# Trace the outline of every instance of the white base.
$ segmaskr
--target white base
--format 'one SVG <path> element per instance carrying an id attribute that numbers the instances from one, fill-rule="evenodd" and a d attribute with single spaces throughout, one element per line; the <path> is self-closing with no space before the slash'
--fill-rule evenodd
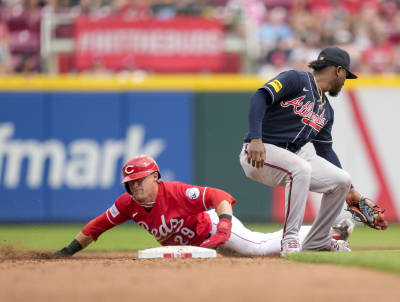
<path id="1" fill-rule="evenodd" d="M 215 250 L 211 249 L 194 246 L 164 246 L 162 247 L 152 248 L 143 250 L 139 250 L 138 254 L 138 258 L 141 259 L 164 258 L 215 258 L 217 254 Z"/>

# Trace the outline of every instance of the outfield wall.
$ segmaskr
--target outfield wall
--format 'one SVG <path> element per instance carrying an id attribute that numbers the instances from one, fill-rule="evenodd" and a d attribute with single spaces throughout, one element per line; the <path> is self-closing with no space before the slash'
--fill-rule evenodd
<path id="1" fill-rule="evenodd" d="M 193 180 L 192 169 L 193 156 L 191 140 L 193 127 L 191 94 L 182 92 L 176 93 L 129 93 L 61 92 L 21 93 L 1 93 L 0 140 L 0 155 L 2 159 L 0 197 L 1 202 L 0 219 L 4 221 L 10 220 L 39 221 L 56 221 L 85 220 L 107 208 L 122 191 L 120 184 L 120 169 L 123 159 L 136 154 L 146 153 L 158 159 L 163 173 L 167 178 L 178 178 L 189 183 Z"/>
<path id="2" fill-rule="evenodd" d="M 251 93 L 266 81 L 252 76 L 203 76 L 177 75 L 148 77 L 138 76 L 111 77 L 89 76 L 40 77 L 24 78 L 14 77 L 0 78 L 0 222 L 21 221 L 84 221 L 105 210 L 122 191 L 120 184 L 119 168 L 125 158 L 142 153 L 151 154 L 159 163 L 164 179 L 173 179 L 196 184 L 214 186 L 227 190 L 238 199 L 234 212 L 245 221 L 283 220 L 282 193 L 278 190 L 274 192 L 245 178 L 238 161 L 242 138 L 247 129 L 247 110 Z M 400 211 L 400 193 L 395 180 L 400 178 L 396 121 L 400 112 L 396 105 L 400 90 L 400 78 L 363 78 L 354 82 L 358 86 L 349 86 L 332 104 L 335 109 L 334 146 L 345 168 L 354 178 L 353 182 L 360 191 L 373 198 L 379 199 L 388 210 L 387 214 L 393 220 L 398 220 Z M 311 220 L 317 211 L 320 196 L 312 194 L 309 199 L 306 218 Z"/>

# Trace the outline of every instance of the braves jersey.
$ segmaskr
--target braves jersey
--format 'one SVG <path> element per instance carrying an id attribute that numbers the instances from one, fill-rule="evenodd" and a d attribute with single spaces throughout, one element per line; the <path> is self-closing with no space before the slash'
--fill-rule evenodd
<path id="1" fill-rule="evenodd" d="M 103 214 L 89 222 L 82 230 L 83 234 L 90 236 L 96 241 L 100 234 L 116 225 L 132 220 L 151 234 L 152 234 L 161 245 L 199 245 L 209 236 L 211 229 L 211 222 L 209 217 L 205 212 L 215 205 L 216 201 L 228 200 L 233 205 L 236 200 L 226 192 L 213 188 L 190 185 L 179 182 L 163 182 L 158 183 L 158 191 L 155 205 L 150 209 L 147 210 L 133 200 L 132 196 L 127 193 L 122 194 L 108 210 Z"/>
<path id="2" fill-rule="evenodd" d="M 334 119 L 334 112 L 327 98 L 323 94 L 321 101 L 313 74 L 303 71 L 291 70 L 281 73 L 263 86 L 257 91 L 270 95 L 267 98 L 267 108 L 262 123 L 262 141 L 296 151 L 310 141 L 327 142 L 332 142 L 331 130 Z M 245 142 L 249 142 L 252 138 L 249 132 L 245 138 Z"/>

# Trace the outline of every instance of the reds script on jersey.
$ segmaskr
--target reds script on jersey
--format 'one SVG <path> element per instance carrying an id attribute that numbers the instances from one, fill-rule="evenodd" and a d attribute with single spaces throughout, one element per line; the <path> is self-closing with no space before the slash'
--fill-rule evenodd
<path id="1" fill-rule="evenodd" d="M 143 207 L 139 205 L 133 200 L 132 196 L 127 193 L 122 194 L 106 212 L 91 221 L 82 229 L 82 233 L 93 238 L 95 240 L 105 231 L 117 225 L 125 222 L 131 219 L 154 236 L 161 245 L 191 245 L 198 246 L 209 236 L 211 229 L 211 221 L 209 216 L 205 212 L 213 206 L 212 200 L 227 200 L 233 205 L 236 200 L 229 194 L 219 189 L 189 185 L 179 182 L 171 182 L 161 181 L 158 186 L 158 193 L 155 205 L 150 209 L 147 210 Z"/>
<path id="2" fill-rule="evenodd" d="M 283 72 L 264 85 L 260 90 L 267 92 L 271 95 L 267 103 L 267 110 L 262 123 L 262 142 L 269 143 L 296 151 L 310 141 L 331 142 L 332 140 L 331 132 L 334 118 L 334 111 L 324 94 L 321 100 L 312 74 L 308 72 L 295 70 L 291 70 Z M 251 138 L 249 133 L 245 137 L 245 142 L 250 142 Z"/>

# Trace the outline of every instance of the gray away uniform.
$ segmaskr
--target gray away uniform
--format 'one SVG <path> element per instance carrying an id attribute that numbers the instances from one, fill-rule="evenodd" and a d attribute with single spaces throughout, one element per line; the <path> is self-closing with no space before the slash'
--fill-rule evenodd
<path id="1" fill-rule="evenodd" d="M 251 100 L 249 115 L 249 132 L 246 136 L 240 158 L 240 162 L 247 177 L 266 185 L 274 187 L 279 186 L 285 186 L 285 216 L 282 243 L 294 239 L 299 240 L 298 235 L 304 216 L 307 197 L 309 191 L 323 193 L 320 209 L 310 231 L 302 244 L 302 250 L 317 250 L 329 247 L 331 238 L 329 234 L 330 228 L 341 211 L 346 197 L 349 191 L 351 183 L 349 174 L 341 168 L 340 162 L 332 147 L 332 139 L 331 132 L 334 119 L 334 112 L 325 95 L 320 99 L 315 80 L 312 74 L 304 71 L 291 70 L 282 73 L 267 83 L 254 94 Z M 263 168 L 256 168 L 247 163 L 247 149 L 249 141 L 255 138 L 262 138 L 266 151 L 266 162 Z M 305 152 L 303 146 L 311 141 L 315 147 L 316 153 Z"/>

